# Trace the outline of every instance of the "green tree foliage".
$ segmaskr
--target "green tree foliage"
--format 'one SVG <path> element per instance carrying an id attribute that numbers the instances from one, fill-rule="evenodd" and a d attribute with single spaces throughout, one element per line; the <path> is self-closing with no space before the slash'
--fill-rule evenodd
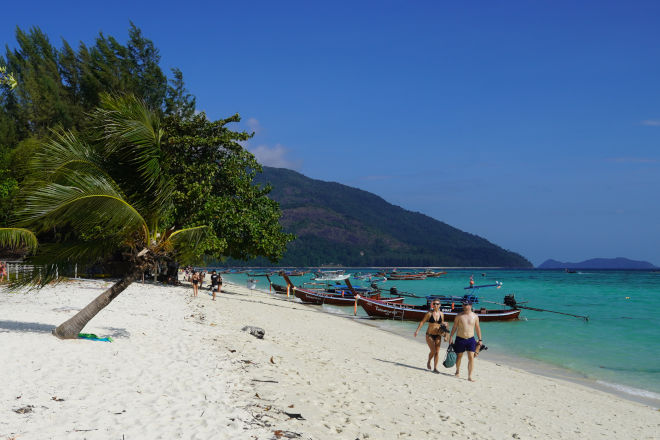
<path id="1" fill-rule="evenodd" d="M 0 87 L 0 224 L 6 224 L 11 214 L 12 202 L 17 187 L 21 185 L 24 173 L 12 171 L 24 169 L 23 153 L 15 154 L 13 150 L 24 150 L 21 144 L 27 139 L 42 139 L 48 136 L 51 128 L 60 127 L 76 132 L 85 130 L 90 120 L 84 116 L 99 105 L 101 93 L 132 93 L 140 97 L 160 115 L 171 113 L 187 117 L 194 113 L 195 99 L 186 92 L 181 71 L 175 68 L 171 87 L 159 66 L 160 56 L 153 42 L 144 37 L 140 29 L 131 22 L 127 44 L 122 44 L 113 37 L 100 33 L 91 46 L 80 43 L 77 50 L 66 41 L 62 41 L 61 49 L 54 47 L 46 34 L 36 27 L 28 30 L 16 29 L 16 46 L 13 50 L 8 47 L 4 58 L 0 57 L 0 66 L 4 66 L 0 74 L 0 82 L 15 85 L 14 78 L 18 80 L 18 86 L 13 90 L 7 86 Z M 13 77 L 6 73 L 13 72 Z"/>
<path id="2" fill-rule="evenodd" d="M 165 224 L 164 220 L 171 211 L 173 183 L 161 165 L 164 155 L 162 144 L 163 133 L 158 115 L 148 110 L 146 105 L 132 95 L 113 98 L 105 94 L 101 99 L 101 107 L 92 113 L 92 129 L 77 134 L 60 128 L 48 142 L 41 143 L 29 165 L 29 176 L 21 191 L 18 227 L 41 234 L 48 233 L 56 228 L 67 232 L 50 237 L 29 260 L 33 271 L 14 281 L 15 285 L 31 284 L 41 286 L 60 277 L 66 268 L 75 263 L 86 265 L 113 254 L 120 255 L 125 265 L 124 277 L 72 318 L 58 327 L 53 333 L 60 338 L 75 338 L 89 321 L 147 269 L 174 259 L 187 263 L 200 256 L 202 250 L 197 246 L 208 228 L 204 225 L 176 229 Z M 18 234 L 15 229 L 0 229 L 0 243 L 16 244 L 25 239 L 25 234 Z"/>
<path id="3" fill-rule="evenodd" d="M 7 71 L 6 67 L 2 66 L 0 66 L 0 86 L 6 86 L 10 88 L 10 89 L 14 89 L 17 85 L 17 82 L 14 76 L 11 72 L 7 72 Z"/>
<path id="4" fill-rule="evenodd" d="M 183 75 L 180 69 L 176 68 L 172 69 L 173 76 L 168 87 L 165 102 L 165 109 L 167 114 L 174 115 L 182 119 L 189 119 L 195 114 L 196 101 L 195 97 L 188 93 L 183 80 Z"/>
<path id="5" fill-rule="evenodd" d="M 186 89 L 181 71 L 173 68 L 170 83 L 159 67 L 160 56 L 156 46 L 131 22 L 125 45 L 113 37 L 100 33 L 91 46 L 80 42 L 77 48 L 64 41 L 57 49 L 40 29 L 16 30 L 17 47 L 8 50 L 0 63 L 16 74 L 19 86 L 12 92 L 5 86 L 0 99 L 0 225 L 8 224 L 17 205 L 15 198 L 18 188 L 29 185 L 25 178 L 26 160 L 35 154 L 35 145 L 48 141 L 62 143 L 69 136 L 92 143 L 102 140 L 111 148 L 125 148 L 115 142 L 123 134 L 138 132 L 116 120 L 113 126 L 119 131 L 111 132 L 107 123 L 115 116 L 125 118 L 123 111 L 132 108 L 129 121 L 139 121 L 141 129 L 155 129 L 163 146 L 137 169 L 132 161 L 105 162 L 102 169 L 110 174 L 127 198 L 139 201 L 137 205 L 149 207 L 150 199 L 139 200 L 145 183 L 134 176 L 145 178 L 158 167 L 158 175 L 177 187 L 167 198 L 177 207 L 160 218 L 170 222 L 168 226 L 187 227 L 207 224 L 212 228 L 199 249 L 213 258 L 250 258 L 260 255 L 273 261 L 281 255 L 290 236 L 282 232 L 278 222 L 280 214 L 277 204 L 266 197 L 268 189 L 254 185 L 252 180 L 260 168 L 254 158 L 239 143 L 248 139 L 248 134 L 231 131 L 226 125 L 239 120 L 238 116 L 215 122 L 207 120 L 205 115 L 195 115 L 195 98 Z M 46 250 L 49 243 L 72 233 L 69 229 L 59 226 L 56 231 L 40 237 Z M 121 99 L 102 98 L 108 93 L 117 96 L 133 94 L 147 105 L 126 107 Z M 82 238 L 98 237 L 101 242 L 109 235 L 106 228 L 105 233 L 86 231 Z M 58 134 L 52 137 L 53 128 Z"/>
<path id="6" fill-rule="evenodd" d="M 271 188 L 253 184 L 253 179 L 262 169 L 253 156 L 239 144 L 250 138 L 249 133 L 230 131 L 228 124 L 240 121 L 239 115 L 216 121 L 209 121 L 203 112 L 188 119 L 174 113 L 165 119 L 163 127 L 168 136 L 164 144 L 168 173 L 177 183 L 173 193 L 174 204 L 172 222 L 178 226 L 195 225 L 201 223 L 209 224 L 212 232 L 204 245 L 204 251 L 211 256 L 221 255 L 246 260 L 262 256 L 274 262 L 280 258 L 292 236 L 283 232 L 279 223 L 280 212 L 278 204 L 266 196 Z"/>

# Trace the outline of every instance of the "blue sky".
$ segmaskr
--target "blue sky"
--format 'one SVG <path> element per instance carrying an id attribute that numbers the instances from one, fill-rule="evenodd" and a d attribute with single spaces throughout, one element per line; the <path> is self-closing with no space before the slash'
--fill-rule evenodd
<path id="1" fill-rule="evenodd" d="M 248 146 L 264 164 L 295 169 L 312 178 L 335 181 L 368 190 L 401 207 L 424 213 L 522 254 L 538 265 L 548 258 L 568 261 L 617 256 L 647 260 L 660 266 L 660 23 L 660 2 L 477 1 L 279 2 L 35 2 L 25 1 L 4 5 L 0 41 L 13 46 L 15 27 L 39 26 L 59 45 L 60 38 L 91 43 L 100 30 L 125 42 L 130 19 L 160 48 L 163 68 L 181 67 L 189 90 L 197 96 L 199 109 L 216 119 L 240 112 L 244 127 L 257 133 Z"/>

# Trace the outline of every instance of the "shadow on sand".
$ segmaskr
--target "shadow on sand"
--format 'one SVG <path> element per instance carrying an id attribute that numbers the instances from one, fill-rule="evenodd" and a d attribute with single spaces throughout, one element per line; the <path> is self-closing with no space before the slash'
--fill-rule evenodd
<path id="1" fill-rule="evenodd" d="M 56 327 L 56 325 L 31 322 L 10 321 L 4 320 L 0 320 L 0 332 L 16 332 L 27 333 L 29 332 L 34 333 L 51 334 Z M 103 327 L 102 329 L 111 333 L 108 334 L 104 334 L 104 336 L 110 336 L 113 338 L 130 338 L 130 333 L 125 328 Z"/>
<path id="2" fill-rule="evenodd" d="M 0 332 L 25 332 L 42 333 L 46 333 L 50 334 L 55 327 L 55 325 L 31 322 L 10 321 L 0 320 Z"/>
<path id="3" fill-rule="evenodd" d="M 426 372 L 430 372 L 428 369 L 420 367 L 410 365 L 398 362 L 391 361 L 375 358 L 373 359 L 381 362 L 388 363 L 395 365 L 408 368 L 422 371 Z M 455 376 L 451 373 L 444 372 L 441 370 L 439 370 L 441 375 L 450 376 L 450 377 L 454 377 Z M 441 367 L 441 365 L 438 366 Z"/>

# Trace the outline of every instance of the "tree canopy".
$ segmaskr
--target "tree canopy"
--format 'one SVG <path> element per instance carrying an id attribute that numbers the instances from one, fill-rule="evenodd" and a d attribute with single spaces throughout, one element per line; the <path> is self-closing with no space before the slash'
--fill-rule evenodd
<path id="1" fill-rule="evenodd" d="M 115 153 L 128 146 L 116 143 L 121 136 L 144 135 L 134 125 L 121 126 L 120 121 L 111 119 L 133 109 L 128 120 L 139 121 L 142 127 L 150 127 L 158 139 L 159 148 L 148 153 L 139 167 L 136 162 L 121 160 L 104 162 L 102 169 L 111 175 L 125 196 L 146 208 L 151 203 L 167 202 L 167 207 L 159 216 L 160 227 L 190 228 L 204 224 L 209 226 L 209 232 L 199 246 L 198 261 L 206 254 L 212 259 L 265 257 L 274 262 L 281 256 L 291 236 L 283 233 L 279 224 L 279 206 L 266 196 L 270 188 L 253 184 L 253 177 L 262 170 L 252 155 L 241 146 L 251 134 L 231 130 L 229 125 L 241 121 L 238 115 L 212 122 L 203 113 L 195 114 L 195 98 L 186 88 L 181 70 L 174 68 L 169 80 L 160 67 L 160 52 L 136 25 L 131 22 L 126 43 L 100 32 L 91 45 L 81 42 L 74 46 L 63 40 L 59 48 L 53 45 L 47 35 L 38 28 L 16 29 L 16 47 L 0 58 L 0 66 L 13 73 L 18 85 L 13 91 L 9 84 L 1 86 L 0 105 L 0 226 L 12 224 L 20 204 L 26 202 L 18 196 L 35 183 L 29 172 L 31 160 L 43 151 L 42 145 L 64 144 L 75 139 L 81 149 L 100 141 Z M 48 242 L 55 242 L 71 231 L 61 227 L 56 232 L 43 228 L 39 231 L 44 253 L 49 247 Z M 155 199 L 147 192 L 161 182 L 149 180 L 157 176 L 170 187 Z M 86 230 L 82 237 L 105 239 L 112 235 L 106 231 L 103 237 Z M 138 100 L 142 106 L 124 106 L 131 97 Z"/>

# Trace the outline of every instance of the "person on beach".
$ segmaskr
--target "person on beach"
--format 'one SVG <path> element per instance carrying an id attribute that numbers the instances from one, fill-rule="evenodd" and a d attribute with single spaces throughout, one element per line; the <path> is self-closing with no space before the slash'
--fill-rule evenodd
<path id="1" fill-rule="evenodd" d="M 191 277 L 191 280 L 193 288 L 193 297 L 198 297 L 198 293 L 199 273 L 197 271 L 193 271 L 193 273 Z"/>
<path id="2" fill-rule="evenodd" d="M 213 270 L 210 279 L 211 277 L 211 289 L 213 297 L 214 298 L 211 299 L 215 301 L 216 295 L 217 289 L 218 291 L 219 281 L 219 276 L 215 270 Z"/>
<path id="3" fill-rule="evenodd" d="M 205 281 L 206 275 L 207 273 L 204 271 L 202 271 L 199 275 L 199 288 L 202 289 Z"/>
<path id="4" fill-rule="evenodd" d="M 4 282 L 5 276 L 7 276 L 7 268 L 6 263 L 2 262 L 0 262 L 0 282 Z"/>
<path id="5" fill-rule="evenodd" d="M 436 299 L 432 301 L 432 309 L 426 313 L 415 332 L 414 334 L 415 338 L 422 326 L 428 321 L 428 325 L 426 335 L 426 341 L 430 350 L 427 363 L 427 368 L 431 371 L 431 361 L 433 358 L 434 364 L 433 372 L 439 374 L 437 367 L 439 359 L 439 353 L 443 334 L 446 329 L 446 324 L 444 320 L 444 315 L 440 310 L 440 301 Z"/>
<path id="6" fill-rule="evenodd" d="M 455 376 L 459 378 L 459 373 L 462 357 L 464 352 L 468 351 L 468 381 L 475 382 L 472 377 L 474 356 L 477 349 L 477 345 L 483 345 L 481 332 L 478 315 L 472 312 L 472 304 L 468 301 L 463 301 L 463 309 L 456 317 L 450 335 L 450 342 L 453 341 L 454 334 L 456 334 L 456 339 L 453 343 L 456 356 L 456 369 Z M 478 337 L 478 341 L 474 339 L 475 331 Z"/>

